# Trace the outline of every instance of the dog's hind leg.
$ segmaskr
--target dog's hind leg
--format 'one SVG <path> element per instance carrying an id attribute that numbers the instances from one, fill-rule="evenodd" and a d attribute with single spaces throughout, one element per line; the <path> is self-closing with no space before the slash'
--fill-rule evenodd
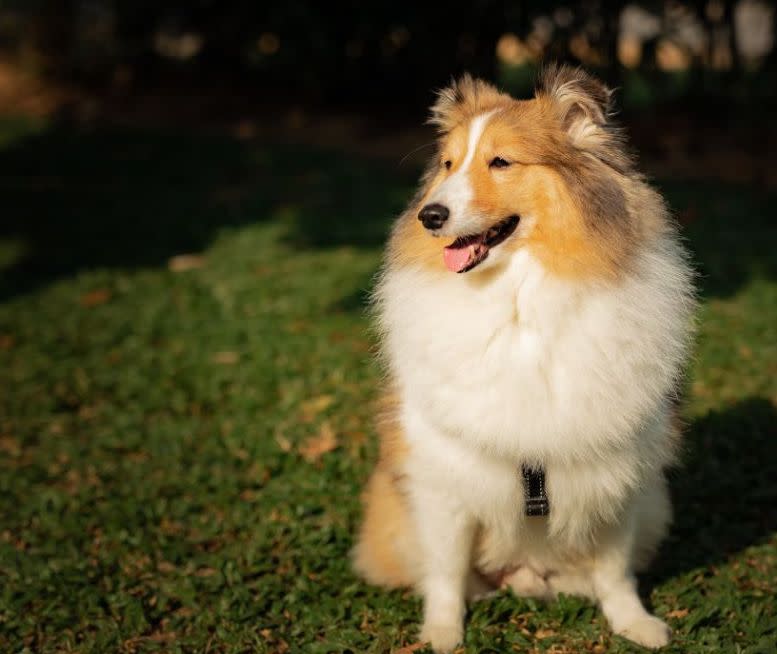
<path id="1" fill-rule="evenodd" d="M 352 555 L 354 569 L 370 583 L 390 587 L 416 586 L 420 578 L 421 561 L 416 530 L 410 512 L 406 490 L 403 483 L 402 464 L 406 457 L 409 449 L 404 437 L 404 433 L 396 418 L 395 397 L 389 394 L 383 398 L 382 416 L 378 424 L 381 443 L 380 459 L 368 482 L 362 497 L 364 510 L 363 520 Z"/>
<path id="2" fill-rule="evenodd" d="M 416 585 L 418 578 L 418 545 L 406 503 L 397 481 L 387 467 L 379 465 L 371 476 L 363 496 L 364 518 L 352 556 L 355 570 L 371 583 L 391 588 Z"/>

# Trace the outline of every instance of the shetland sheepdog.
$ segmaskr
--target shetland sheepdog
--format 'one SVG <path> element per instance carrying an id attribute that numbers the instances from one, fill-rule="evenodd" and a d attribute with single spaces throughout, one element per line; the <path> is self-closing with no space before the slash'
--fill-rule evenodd
<path id="1" fill-rule="evenodd" d="M 552 66 L 541 75 L 534 98 L 520 101 L 469 75 L 440 92 L 429 119 L 439 130 L 438 148 L 423 177 L 419 192 L 393 228 L 374 303 L 387 373 L 386 406 L 379 424 L 381 456 L 364 492 L 364 518 L 353 554 L 355 568 L 367 581 L 387 587 L 412 586 L 423 596 L 424 612 L 420 638 L 438 652 L 449 652 L 462 641 L 465 603 L 505 587 L 522 596 L 549 598 L 563 592 L 596 600 L 614 632 L 653 649 L 669 643 L 670 628 L 646 610 L 638 595 L 634 573 L 647 566 L 672 517 L 665 473 L 678 452 L 677 391 L 692 336 L 695 303 L 692 271 L 663 199 L 636 170 L 620 131 L 611 121 L 611 91 L 580 69 Z"/>

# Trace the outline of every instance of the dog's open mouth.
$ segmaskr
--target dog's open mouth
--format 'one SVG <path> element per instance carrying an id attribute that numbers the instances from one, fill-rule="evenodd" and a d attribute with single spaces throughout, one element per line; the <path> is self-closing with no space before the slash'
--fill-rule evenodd
<path id="1" fill-rule="evenodd" d="M 443 256 L 446 267 L 452 272 L 463 273 L 473 269 L 487 258 L 490 249 L 500 244 L 514 232 L 519 222 L 519 216 L 513 215 L 498 223 L 482 233 L 460 237 L 444 249 Z"/>

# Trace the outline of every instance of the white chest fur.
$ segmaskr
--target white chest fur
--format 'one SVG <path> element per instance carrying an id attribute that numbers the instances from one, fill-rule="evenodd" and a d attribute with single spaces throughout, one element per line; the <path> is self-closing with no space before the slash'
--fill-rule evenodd
<path id="1" fill-rule="evenodd" d="M 638 480 L 644 470 L 662 467 L 671 455 L 666 443 L 667 406 L 686 350 L 692 305 L 688 296 L 688 275 L 679 250 L 667 241 L 640 256 L 631 275 L 617 285 L 582 285 L 551 278 L 525 250 L 514 254 L 508 267 L 484 285 L 459 274 L 438 275 L 417 269 L 388 270 L 378 291 L 386 352 L 400 395 L 407 436 L 427 469 L 442 465 L 450 482 L 458 485 L 470 498 L 479 497 L 484 505 L 495 507 L 506 497 L 520 492 L 516 470 L 521 461 L 545 465 L 556 510 L 550 521 L 559 530 L 568 529 L 570 517 L 561 509 L 564 502 L 584 502 L 581 494 L 587 493 L 591 511 L 602 513 L 601 505 L 613 510 Z M 573 496 L 563 499 L 562 487 Z"/>

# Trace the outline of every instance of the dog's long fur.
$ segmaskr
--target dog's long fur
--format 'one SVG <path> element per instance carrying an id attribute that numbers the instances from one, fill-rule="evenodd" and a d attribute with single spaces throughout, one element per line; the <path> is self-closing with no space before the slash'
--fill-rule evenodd
<path id="1" fill-rule="evenodd" d="M 615 631 L 643 645 L 658 647 L 669 641 L 667 625 L 644 610 L 637 595 L 633 571 L 646 565 L 666 530 L 671 514 L 664 472 L 675 459 L 679 437 L 672 409 L 692 330 L 694 299 L 690 267 L 661 197 L 638 174 L 610 117 L 610 91 L 581 70 L 554 66 L 544 73 L 533 100 L 519 101 L 467 76 L 441 93 L 431 115 L 440 132 L 439 151 L 424 176 L 419 193 L 394 227 L 375 301 L 388 375 L 387 406 L 381 421 L 382 455 L 365 492 L 365 517 L 354 553 L 355 567 L 368 581 L 390 587 L 414 586 L 425 600 L 423 636 L 438 651 L 449 651 L 462 639 L 464 602 L 500 584 L 522 594 L 549 598 L 559 592 L 585 595 L 597 601 Z M 456 275 L 444 266 L 442 248 L 459 236 L 481 232 L 509 216 L 521 216 L 516 231 L 473 270 Z M 548 517 L 525 517 L 521 465 L 544 468 L 551 509 Z M 431 202 L 448 206 L 451 214 L 442 229 L 428 230 L 418 220 L 419 209 Z M 490 164 L 496 156 L 510 162 L 506 168 Z"/>

